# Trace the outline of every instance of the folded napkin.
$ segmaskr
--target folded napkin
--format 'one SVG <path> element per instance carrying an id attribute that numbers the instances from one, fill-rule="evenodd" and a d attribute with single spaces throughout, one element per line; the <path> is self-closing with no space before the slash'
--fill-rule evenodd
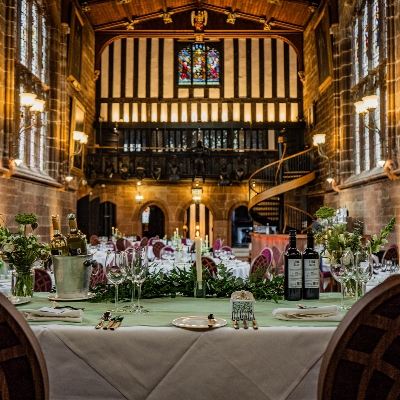
<path id="1" fill-rule="evenodd" d="M 83 314 L 83 310 L 77 310 L 57 309 L 44 307 L 38 310 L 30 309 L 21 309 L 19 310 L 24 317 L 28 321 L 57 321 L 78 322 L 82 322 Z"/>
<path id="2" fill-rule="evenodd" d="M 272 313 L 277 319 L 286 320 L 303 320 L 326 321 L 341 321 L 343 317 L 341 313 L 341 307 L 337 306 L 321 306 L 323 307 L 307 308 L 281 308 L 275 309 Z"/>

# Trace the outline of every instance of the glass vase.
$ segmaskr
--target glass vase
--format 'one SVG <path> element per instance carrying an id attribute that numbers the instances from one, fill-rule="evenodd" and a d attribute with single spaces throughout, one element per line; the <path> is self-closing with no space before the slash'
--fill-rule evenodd
<path id="1" fill-rule="evenodd" d="M 29 267 L 16 267 L 12 272 L 12 281 L 11 292 L 12 296 L 17 297 L 21 297 L 30 298 L 33 296 L 34 286 L 34 282 L 35 272 L 33 268 Z"/>

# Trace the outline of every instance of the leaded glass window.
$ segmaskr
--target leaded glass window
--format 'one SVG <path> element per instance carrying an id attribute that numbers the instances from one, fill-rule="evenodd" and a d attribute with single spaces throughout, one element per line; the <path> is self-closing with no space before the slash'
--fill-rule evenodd
<path id="1" fill-rule="evenodd" d="M 178 74 L 178 85 L 183 86 L 194 85 L 206 86 L 220 85 L 220 52 L 215 48 L 209 46 L 204 43 L 194 43 L 181 49 L 178 53 L 178 66 L 177 70 Z"/>
<path id="2" fill-rule="evenodd" d="M 354 92 L 357 96 L 354 101 L 360 101 L 364 96 L 373 94 L 378 96 L 378 108 L 370 109 L 359 115 L 355 113 L 354 132 L 354 156 L 355 164 L 354 169 L 356 174 L 369 170 L 378 166 L 380 161 L 385 157 L 385 150 L 387 145 L 386 118 L 386 89 L 384 85 L 386 73 L 386 31 L 385 10 L 386 4 L 385 0 L 361 0 L 353 27 L 353 56 Z"/>
<path id="3" fill-rule="evenodd" d="M 20 113 L 16 122 L 18 135 L 13 156 L 17 156 L 27 167 L 46 173 L 46 164 L 48 157 L 48 129 L 47 125 L 48 121 L 46 106 L 43 112 L 34 112 L 29 108 L 21 106 L 19 94 L 25 92 L 35 93 L 38 99 L 46 101 L 47 95 L 45 88 L 48 88 L 49 66 L 48 58 L 49 54 L 49 28 L 47 23 L 45 7 L 41 0 L 16 0 L 15 4 L 16 10 L 16 20 L 15 27 L 16 47 L 15 55 L 16 61 L 15 87 L 19 89 L 15 91 L 15 104 Z"/>

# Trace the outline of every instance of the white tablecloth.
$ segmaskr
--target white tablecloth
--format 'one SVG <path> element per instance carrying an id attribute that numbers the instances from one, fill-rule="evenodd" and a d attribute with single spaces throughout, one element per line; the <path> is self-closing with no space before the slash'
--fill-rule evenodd
<path id="1" fill-rule="evenodd" d="M 92 327 L 84 327 L 53 325 L 39 325 L 32 328 L 42 347 L 49 372 L 51 400 L 80 399 L 102 399 L 201 400 L 209 398 L 224 399 L 236 399 L 247 398 L 265 400 L 313 400 L 317 398 L 317 384 L 320 361 L 328 342 L 336 328 L 284 327 L 262 327 L 257 330 L 235 330 L 229 327 L 210 331 L 191 331 L 173 327 L 157 328 L 139 326 L 122 328 L 112 331 L 96 330 Z"/>

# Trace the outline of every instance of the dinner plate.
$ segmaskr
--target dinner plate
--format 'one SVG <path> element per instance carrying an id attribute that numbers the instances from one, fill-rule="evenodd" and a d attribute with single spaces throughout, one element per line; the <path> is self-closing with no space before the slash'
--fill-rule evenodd
<path id="1" fill-rule="evenodd" d="M 177 318 L 172 321 L 173 325 L 184 328 L 197 329 L 209 329 L 208 325 L 209 319 L 205 316 L 189 316 L 187 317 L 183 317 Z M 227 324 L 227 320 L 220 318 L 215 318 L 215 322 L 213 328 L 221 327 Z"/>
<path id="2" fill-rule="evenodd" d="M 10 296 L 9 299 L 10 300 L 12 304 L 17 305 L 28 303 L 31 299 L 31 297 L 15 296 Z"/>
<path id="3" fill-rule="evenodd" d="M 90 299 L 95 295 L 92 293 L 88 293 L 88 296 L 86 297 L 69 298 L 62 298 L 57 296 L 57 294 L 50 294 L 48 297 L 49 300 L 69 301 L 75 301 L 86 300 Z"/>

